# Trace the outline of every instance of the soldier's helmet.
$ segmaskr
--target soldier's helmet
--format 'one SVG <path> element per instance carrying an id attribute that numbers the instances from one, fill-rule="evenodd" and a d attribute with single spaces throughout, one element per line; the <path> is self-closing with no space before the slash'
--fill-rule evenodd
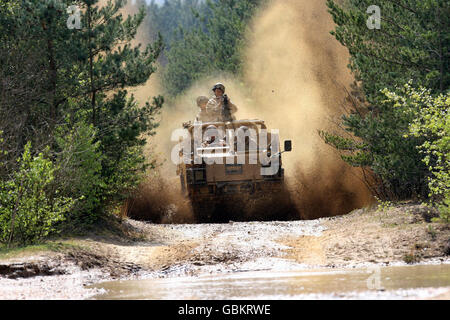
<path id="1" fill-rule="evenodd" d="M 218 89 L 222 90 L 223 93 L 225 93 L 225 87 L 222 83 L 218 83 L 214 85 L 212 89 L 212 91 L 216 91 L 214 90 Z"/>
<path id="2" fill-rule="evenodd" d="M 196 100 L 197 106 L 200 107 L 205 104 L 208 103 L 209 100 L 208 97 L 204 96 L 199 96 Z"/>

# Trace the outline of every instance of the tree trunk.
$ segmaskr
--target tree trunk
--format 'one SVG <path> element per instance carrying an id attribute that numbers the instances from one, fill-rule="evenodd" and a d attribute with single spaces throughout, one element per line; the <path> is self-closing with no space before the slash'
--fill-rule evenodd
<path id="1" fill-rule="evenodd" d="M 94 83 L 93 66 L 93 58 L 92 45 L 91 38 L 92 34 L 91 17 L 91 4 L 88 4 L 87 14 L 88 16 L 88 44 L 89 52 L 90 76 L 91 94 L 92 118 L 92 122 L 95 127 L 96 124 L 96 92 Z"/>
<path id="2" fill-rule="evenodd" d="M 12 213 L 11 222 L 11 230 L 7 246 L 8 250 L 9 249 L 12 242 L 14 233 L 15 225 L 15 220 L 18 209 L 19 204 L 22 196 L 22 182 L 19 187 L 19 190 L 14 208 Z"/>

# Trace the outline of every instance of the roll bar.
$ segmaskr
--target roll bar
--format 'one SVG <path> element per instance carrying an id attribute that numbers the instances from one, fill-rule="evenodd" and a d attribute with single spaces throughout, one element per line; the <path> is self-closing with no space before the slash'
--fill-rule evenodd
<path id="1" fill-rule="evenodd" d="M 267 129 L 267 128 L 263 120 L 254 119 L 252 120 L 240 120 L 228 122 L 201 122 L 202 130 L 207 127 L 213 125 L 217 127 L 225 127 L 225 129 L 234 129 L 243 126 L 253 126 L 260 125 L 262 130 L 263 129 Z M 188 129 L 188 130 L 191 135 L 194 128 L 194 127 L 200 125 L 200 123 L 186 123 L 182 125 L 184 126 L 184 128 Z"/>

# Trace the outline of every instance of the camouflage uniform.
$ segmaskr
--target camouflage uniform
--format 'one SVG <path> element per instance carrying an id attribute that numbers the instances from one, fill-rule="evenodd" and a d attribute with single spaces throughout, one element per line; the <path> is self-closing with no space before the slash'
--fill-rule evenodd
<path id="1" fill-rule="evenodd" d="M 212 116 L 205 110 L 200 110 L 198 114 L 197 115 L 196 119 L 197 121 L 206 122 L 212 122 L 214 121 Z"/>
<path id="2" fill-rule="evenodd" d="M 218 97 L 214 95 L 208 102 L 206 109 L 207 111 L 212 117 L 215 121 L 231 121 L 235 120 L 234 113 L 237 112 L 237 108 L 226 95 Z M 213 87 L 213 91 L 218 88 L 225 92 L 225 88 L 220 82 Z M 228 114 L 224 111 L 225 101 L 225 97 L 228 101 L 227 105 L 228 107 Z"/>
<path id="3" fill-rule="evenodd" d="M 209 100 L 208 98 L 204 96 L 201 96 L 197 98 L 197 104 L 200 109 L 199 113 L 197 114 L 196 121 L 206 122 L 210 122 L 213 121 L 213 118 L 211 114 L 207 111 L 206 106 Z M 203 109 L 202 106 L 202 105 L 204 105 Z"/>

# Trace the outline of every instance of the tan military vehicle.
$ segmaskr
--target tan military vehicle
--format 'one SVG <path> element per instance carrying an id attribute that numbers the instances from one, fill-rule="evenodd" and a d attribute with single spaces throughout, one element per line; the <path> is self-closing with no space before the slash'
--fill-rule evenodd
<path id="1" fill-rule="evenodd" d="M 183 152 L 179 152 L 180 160 L 177 169 L 177 173 L 180 178 L 182 192 L 190 199 L 195 216 L 199 222 L 220 222 L 254 220 L 276 220 L 290 218 L 289 196 L 284 187 L 284 172 L 281 159 L 283 152 L 291 151 L 291 141 L 284 141 L 284 151 L 280 150 L 279 137 L 277 133 L 268 132 L 263 120 L 240 120 L 231 122 L 185 123 L 184 127 L 189 134 L 179 141 L 185 146 Z"/>

